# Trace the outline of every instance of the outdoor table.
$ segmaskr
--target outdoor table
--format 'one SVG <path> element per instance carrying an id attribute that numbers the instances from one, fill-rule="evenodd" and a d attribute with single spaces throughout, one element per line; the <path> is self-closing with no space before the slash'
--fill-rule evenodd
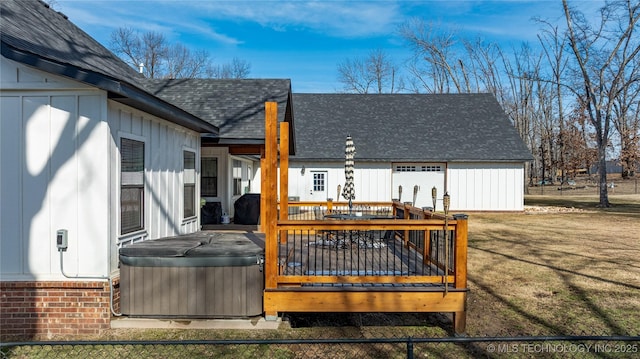
<path id="1" fill-rule="evenodd" d="M 395 219 L 395 217 L 391 215 L 372 215 L 364 214 L 360 215 L 352 214 L 340 213 L 338 214 L 328 214 L 323 217 L 326 219 L 330 219 L 353 220 L 369 220 L 374 219 L 372 220 L 379 219 Z"/>
<path id="2" fill-rule="evenodd" d="M 374 242 L 374 238 L 369 235 L 370 231 L 364 231 L 364 234 L 360 233 L 362 231 L 354 230 L 348 230 L 348 241 L 345 234 L 345 239 L 341 242 L 343 243 L 342 247 L 345 248 L 347 243 L 354 244 L 362 248 L 375 248 Z M 391 219 L 395 219 L 395 217 L 391 215 L 378 215 L 364 214 L 358 215 L 354 213 L 336 213 L 332 214 L 328 214 L 323 217 L 326 219 L 351 220 L 370 220 Z"/>

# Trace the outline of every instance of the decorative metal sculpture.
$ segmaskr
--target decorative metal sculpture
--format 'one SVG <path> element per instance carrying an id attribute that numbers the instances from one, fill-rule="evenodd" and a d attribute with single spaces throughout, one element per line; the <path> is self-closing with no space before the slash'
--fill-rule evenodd
<path id="1" fill-rule="evenodd" d="M 437 188 L 434 186 L 431 191 L 432 195 L 433 210 L 435 213 L 436 209 L 437 193 Z"/>

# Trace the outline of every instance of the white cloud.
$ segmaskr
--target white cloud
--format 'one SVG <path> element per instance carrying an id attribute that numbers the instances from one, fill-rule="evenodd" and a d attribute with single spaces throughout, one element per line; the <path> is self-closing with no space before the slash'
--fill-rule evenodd
<path id="1" fill-rule="evenodd" d="M 254 1 L 226 2 L 215 1 L 211 2 L 183 2 L 184 6 L 189 6 L 201 13 L 206 12 L 208 17 L 215 19 L 233 19 L 254 22 L 281 32 L 291 28 L 305 28 L 317 32 L 339 37 L 354 37 L 384 34 L 393 31 L 401 17 L 396 2 L 388 1 L 266 1 Z"/>
<path id="2" fill-rule="evenodd" d="M 197 10 L 185 5 L 193 5 L 193 2 L 166 1 L 84 1 L 59 0 L 59 11 L 67 15 L 72 22 L 82 28 L 90 28 L 94 27 L 105 28 L 110 32 L 121 27 L 130 27 L 140 31 L 154 31 L 162 33 L 168 36 L 178 36 L 178 33 L 189 33 L 213 40 L 224 45 L 236 45 L 242 43 L 242 41 L 217 30 L 201 19 Z"/>

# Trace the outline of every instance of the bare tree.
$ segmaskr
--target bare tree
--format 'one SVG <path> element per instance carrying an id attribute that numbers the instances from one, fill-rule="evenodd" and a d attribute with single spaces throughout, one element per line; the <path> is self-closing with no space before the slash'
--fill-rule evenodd
<path id="1" fill-rule="evenodd" d="M 640 108 L 639 104 L 640 92 L 640 86 L 633 86 L 624 90 L 614 104 L 614 125 L 619 136 L 620 145 L 619 148 L 619 163 L 622 168 L 622 177 L 626 178 L 635 176 L 635 171 L 640 161 Z"/>
<path id="2" fill-rule="evenodd" d="M 154 32 L 141 33 L 131 28 L 126 27 L 116 29 L 111 35 L 110 47 L 116 54 L 133 67 L 140 70 L 146 78 L 199 78 L 203 77 L 224 78 L 244 78 L 248 76 L 250 71 L 250 64 L 242 60 L 235 58 L 230 64 L 214 65 L 207 51 L 203 50 L 191 50 L 181 43 L 170 44 L 162 33 Z"/>
<path id="3" fill-rule="evenodd" d="M 209 55 L 205 50 L 192 51 L 180 43 L 177 43 L 167 48 L 165 64 L 167 73 L 165 77 L 172 78 L 191 78 L 202 77 L 205 73 L 206 68 L 209 64 Z"/>
<path id="4" fill-rule="evenodd" d="M 231 62 L 226 64 L 211 66 L 206 70 L 207 77 L 221 79 L 240 79 L 248 77 L 250 71 L 251 65 L 247 62 L 238 58 L 233 58 Z"/>
<path id="5" fill-rule="evenodd" d="M 410 72 L 418 79 L 417 83 L 422 85 L 426 91 L 432 93 L 469 92 L 465 85 L 464 67 L 461 61 L 457 61 L 462 58 L 458 53 L 461 45 L 457 38 L 457 33 L 453 31 L 445 32 L 438 28 L 435 24 L 419 19 L 412 19 L 400 27 L 399 33 L 412 47 L 415 56 L 410 66 Z"/>
<path id="6" fill-rule="evenodd" d="M 338 81 L 343 84 L 343 91 L 348 92 L 365 94 L 368 93 L 395 93 L 403 89 L 402 79 L 398 75 L 398 68 L 392 61 L 387 53 L 380 49 L 376 49 L 371 51 L 366 58 L 360 58 L 346 59 L 337 65 L 338 75 Z"/>
<path id="7" fill-rule="evenodd" d="M 563 8 L 567 26 L 568 39 L 576 69 L 581 81 L 578 86 L 571 88 L 574 93 L 585 100 L 587 117 L 595 131 L 598 154 L 599 188 L 599 207 L 610 207 L 607 188 L 606 152 L 613 120 L 615 104 L 621 94 L 629 87 L 638 82 L 638 78 L 628 76 L 640 50 L 639 37 L 635 33 L 640 17 L 640 4 L 627 0 L 608 3 L 601 9 L 599 23 L 590 24 L 581 13 L 569 7 L 567 1 L 563 0 Z"/>

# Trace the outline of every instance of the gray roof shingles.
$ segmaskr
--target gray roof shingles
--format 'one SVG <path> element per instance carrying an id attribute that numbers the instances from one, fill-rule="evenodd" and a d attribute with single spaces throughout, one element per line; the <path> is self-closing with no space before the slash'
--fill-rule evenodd
<path id="1" fill-rule="evenodd" d="M 297 94 L 293 95 L 296 119 L 296 139 L 299 143 L 296 155 L 290 160 L 344 160 L 345 137 L 350 134 L 353 138 L 356 148 L 355 160 L 378 161 L 404 161 L 408 162 L 427 161 L 517 162 L 532 160 L 531 155 L 495 98 L 490 94 Z"/>
<path id="2" fill-rule="evenodd" d="M 0 8 L 2 12 L 2 41 L 16 48 L 36 54 L 57 62 L 96 72 L 106 76 L 121 80 L 127 79 L 132 84 L 139 85 L 138 81 L 142 76 L 94 39 L 68 20 L 65 15 L 55 11 L 43 2 L 35 0 L 3 0 Z"/>
<path id="3" fill-rule="evenodd" d="M 147 79 L 143 81 L 148 90 L 155 95 L 187 111 L 220 128 L 220 138 L 233 139 L 253 139 L 264 140 L 265 134 L 265 102 L 278 102 L 278 121 L 284 121 L 291 94 L 291 84 L 290 79 Z"/>

